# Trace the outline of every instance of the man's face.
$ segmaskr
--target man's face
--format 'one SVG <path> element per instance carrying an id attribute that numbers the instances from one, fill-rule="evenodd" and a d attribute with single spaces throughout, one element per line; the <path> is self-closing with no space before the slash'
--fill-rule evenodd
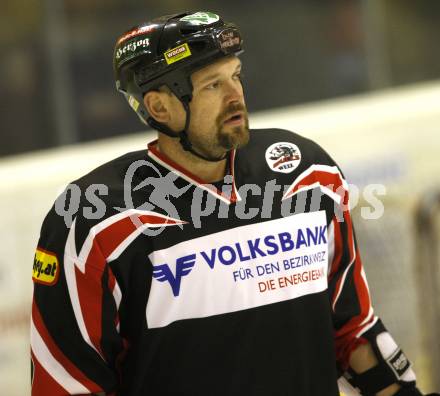
<path id="1" fill-rule="evenodd" d="M 211 157 L 222 157 L 226 151 L 246 145 L 249 138 L 249 127 L 248 116 L 245 104 L 242 85 L 240 80 L 241 66 L 240 60 L 233 55 L 222 59 L 192 74 L 193 98 L 190 103 L 191 117 L 188 134 L 191 142 L 196 150 Z"/>

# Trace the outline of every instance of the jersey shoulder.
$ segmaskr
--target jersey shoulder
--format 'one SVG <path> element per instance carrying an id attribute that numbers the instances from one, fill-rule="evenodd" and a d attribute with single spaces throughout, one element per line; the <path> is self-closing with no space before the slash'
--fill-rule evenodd
<path id="1" fill-rule="evenodd" d="M 141 150 L 125 154 L 101 165 L 79 178 L 69 183 L 64 190 L 56 199 L 43 221 L 40 234 L 40 246 L 57 242 L 63 244 L 74 222 L 77 235 L 81 235 L 83 241 L 91 228 L 106 219 L 121 212 L 126 206 L 124 195 L 124 185 L 131 166 L 138 161 L 147 161 L 147 150 Z M 133 177 L 128 182 L 132 183 L 135 177 L 133 168 Z"/>
<path id="2" fill-rule="evenodd" d="M 271 157 L 281 156 L 285 154 L 295 152 L 299 159 L 300 159 L 298 169 L 304 169 L 312 165 L 323 165 L 332 166 L 336 165 L 328 153 L 318 144 L 312 140 L 293 132 L 282 129 L 254 129 L 250 131 L 250 139 L 249 144 L 238 151 L 238 158 L 248 162 L 252 161 L 253 167 L 260 166 L 261 170 L 269 169 L 267 165 L 272 165 L 271 161 Z"/>
<path id="3" fill-rule="evenodd" d="M 139 161 L 147 160 L 147 149 L 127 153 L 121 156 L 111 160 L 101 165 L 74 181 L 71 183 L 82 187 L 86 187 L 95 184 L 103 184 L 109 187 L 113 187 L 123 182 L 127 171 L 129 170 L 132 165 Z"/>

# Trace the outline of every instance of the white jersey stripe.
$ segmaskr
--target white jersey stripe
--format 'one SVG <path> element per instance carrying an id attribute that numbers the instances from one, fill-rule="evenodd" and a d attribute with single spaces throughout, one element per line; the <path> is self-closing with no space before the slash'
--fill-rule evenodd
<path id="1" fill-rule="evenodd" d="M 361 276 L 364 282 L 366 288 L 368 292 L 369 298 L 370 296 L 370 292 L 368 283 L 364 269 L 363 265 L 361 268 Z M 370 300 L 370 306 L 372 305 L 371 302 L 371 297 Z"/>
<path id="2" fill-rule="evenodd" d="M 115 278 L 115 284 L 114 288 L 112 292 L 116 305 L 117 310 L 119 310 L 120 305 L 122 298 L 122 293 L 119 286 L 119 285 Z"/>
<path id="3" fill-rule="evenodd" d="M 372 307 L 370 303 L 369 308 L 369 310 L 368 314 L 359 326 L 360 327 L 364 326 L 366 324 L 373 318 L 374 312 L 373 308 Z"/>
<path id="4" fill-rule="evenodd" d="M 171 218 L 163 216 L 165 223 L 143 223 L 142 226 L 139 226 L 118 245 L 115 249 L 107 258 L 107 262 L 110 262 L 118 258 L 133 241 L 145 230 L 150 228 L 154 228 L 172 226 L 180 224 L 185 224 L 186 222 Z M 163 217 L 158 214 L 152 212 L 148 212 L 148 214 L 152 214 L 156 217 Z M 142 222 L 138 218 L 137 222 Z"/>
<path id="5" fill-rule="evenodd" d="M 364 326 L 366 324 L 372 319 L 374 315 L 374 311 L 372 305 L 370 294 L 365 272 L 363 267 L 361 267 L 361 276 L 364 283 L 366 289 L 368 293 L 369 303 L 369 311 L 367 316 L 366 317 L 359 326 L 360 327 Z M 358 337 L 358 335 L 355 336 Z"/>
<path id="6" fill-rule="evenodd" d="M 361 329 L 355 336 L 357 338 L 358 338 L 363 334 L 373 327 L 379 319 L 377 316 L 374 316 L 374 318 L 371 323 Z"/>
<path id="7" fill-rule="evenodd" d="M 92 347 L 101 357 L 104 361 L 104 358 L 92 343 L 85 324 L 80 304 L 77 286 L 75 271 L 76 262 L 78 258 L 76 254 L 75 239 L 75 233 L 76 219 L 74 219 L 66 243 L 64 259 L 64 270 L 70 298 L 74 312 L 75 317 L 82 336 L 86 343 Z"/>
<path id="8" fill-rule="evenodd" d="M 335 311 L 335 307 L 337 302 L 344 287 L 344 285 L 348 272 L 355 261 L 356 259 L 356 252 L 354 244 L 354 241 L 353 243 L 353 248 L 352 246 L 353 252 L 353 257 L 351 261 L 345 270 L 342 276 L 338 291 L 337 290 L 337 295 L 336 295 L 334 300 L 332 306 L 333 311 Z"/>
<path id="9" fill-rule="evenodd" d="M 323 185 L 318 181 L 310 185 L 305 186 L 301 186 L 301 181 L 305 178 L 309 176 L 314 172 L 323 172 L 336 175 L 339 175 L 343 188 L 347 191 L 349 190 L 349 186 L 336 166 L 318 165 L 312 165 L 298 176 L 284 194 L 283 199 L 286 199 L 296 194 L 301 191 L 305 191 L 315 187 L 320 187 L 323 193 L 329 196 L 339 204 L 341 203 L 341 196 L 336 193 L 330 189 Z M 292 195 L 292 191 L 299 185 L 302 187 Z"/>
<path id="10" fill-rule="evenodd" d="M 80 303 L 75 272 L 75 267 L 79 269 L 82 273 L 85 273 L 85 266 L 96 235 L 117 222 L 127 217 L 135 215 L 137 217 L 143 215 L 148 215 L 158 217 L 163 219 L 166 224 L 145 224 L 137 229 L 122 242 L 110 255 L 106 260 L 109 261 L 116 259 L 143 230 L 149 227 L 155 227 L 167 225 L 183 224 L 185 222 L 157 213 L 134 209 L 130 209 L 126 211 L 110 217 L 91 228 L 87 237 L 82 247 L 79 256 L 77 253 L 75 240 L 76 218 L 74 219 L 66 242 L 64 260 L 64 270 L 70 298 L 77 323 L 84 341 L 89 345 L 105 360 L 92 342 L 85 323 Z M 118 286 L 119 294 L 120 290 Z"/>
<path id="11" fill-rule="evenodd" d="M 91 391 L 69 374 L 65 369 L 55 358 L 51 353 L 45 344 L 41 336 L 35 326 L 33 320 L 31 322 L 31 347 L 36 359 L 52 378 L 71 395 L 80 394 L 91 394 Z"/>
<path id="12" fill-rule="evenodd" d="M 114 215 L 97 224 L 91 228 L 87 237 L 80 251 L 78 256 L 76 252 L 75 243 L 70 247 L 71 257 L 75 257 L 75 263 L 78 269 L 83 273 L 85 273 L 85 265 L 95 238 L 100 232 L 121 220 L 125 218 L 133 216 L 136 218 L 144 215 L 157 217 L 164 220 L 164 224 L 152 224 L 146 223 L 148 227 L 155 228 L 167 225 L 184 224 L 185 222 L 178 219 L 174 219 L 162 214 L 149 211 L 134 209 L 129 209 L 125 211 Z"/>

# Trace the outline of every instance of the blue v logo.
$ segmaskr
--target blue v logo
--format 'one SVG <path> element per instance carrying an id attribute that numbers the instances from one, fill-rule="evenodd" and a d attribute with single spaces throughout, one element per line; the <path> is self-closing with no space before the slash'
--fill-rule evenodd
<path id="1" fill-rule="evenodd" d="M 182 277 L 188 275 L 191 271 L 194 266 L 196 259 L 196 254 L 191 254 L 189 255 L 177 258 L 176 263 L 176 274 L 174 275 L 171 270 L 168 264 L 165 264 L 153 266 L 153 277 L 157 280 L 161 282 L 167 281 L 170 283 L 173 293 L 175 297 L 179 296 L 180 290 L 181 281 Z"/>

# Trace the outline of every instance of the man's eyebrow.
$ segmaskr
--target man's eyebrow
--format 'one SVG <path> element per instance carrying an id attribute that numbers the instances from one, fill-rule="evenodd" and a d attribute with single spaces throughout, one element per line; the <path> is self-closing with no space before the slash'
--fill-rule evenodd
<path id="1" fill-rule="evenodd" d="M 199 81 L 199 83 L 203 83 L 212 79 L 214 79 L 220 74 L 216 72 L 217 73 L 213 73 L 206 76 Z"/>
<path id="2" fill-rule="evenodd" d="M 214 79 L 218 77 L 220 73 L 216 72 L 215 72 L 206 76 L 199 81 L 199 83 L 203 83 L 210 80 Z M 241 62 L 240 62 L 235 69 L 234 73 L 240 70 L 241 70 L 242 65 Z"/>

